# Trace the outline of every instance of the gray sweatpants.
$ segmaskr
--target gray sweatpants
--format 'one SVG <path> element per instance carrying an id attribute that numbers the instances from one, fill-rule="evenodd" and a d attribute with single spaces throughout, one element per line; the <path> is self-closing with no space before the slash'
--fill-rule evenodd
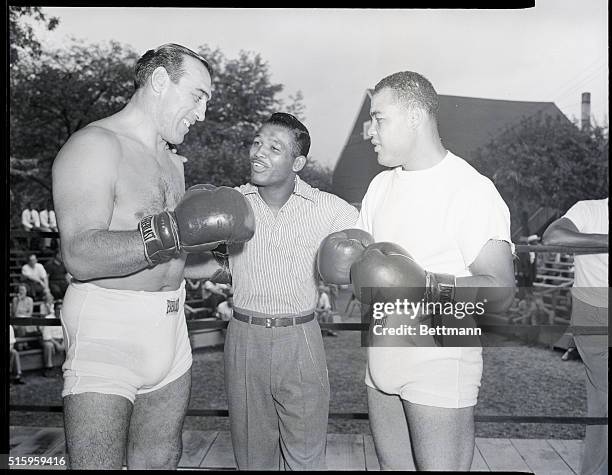
<path id="1" fill-rule="evenodd" d="M 325 469 L 325 452 L 330 391 L 324 349 L 319 325 L 316 319 L 304 324 L 289 327 L 267 328 L 232 319 L 229 324 L 225 341 L 224 359 L 225 367 L 225 381 L 229 408 L 231 435 L 237 467 L 242 470 L 308 470 Z"/>

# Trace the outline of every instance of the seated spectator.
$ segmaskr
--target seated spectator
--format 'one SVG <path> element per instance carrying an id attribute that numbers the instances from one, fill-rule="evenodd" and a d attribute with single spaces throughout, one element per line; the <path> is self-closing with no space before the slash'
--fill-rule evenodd
<path id="1" fill-rule="evenodd" d="M 330 322 L 331 316 L 331 305 L 326 285 L 320 284 L 318 288 L 319 297 L 318 298 L 317 305 L 315 309 L 315 315 L 317 319 L 320 323 L 326 323 Z M 337 333 L 329 329 L 321 329 L 322 335 L 337 336 Z"/>
<path id="2" fill-rule="evenodd" d="M 554 312 L 546 308 L 544 304 L 542 295 L 531 291 L 526 293 L 525 298 L 518 303 L 519 310 L 522 316 L 522 322 L 530 324 L 534 326 L 547 324 L 551 322 L 554 317 Z"/>
<path id="3" fill-rule="evenodd" d="M 213 316 L 219 304 L 226 299 L 225 295 L 222 290 L 217 287 L 218 286 L 207 279 L 202 287 L 202 292 L 203 306 L 212 310 L 205 316 Z"/>
<path id="4" fill-rule="evenodd" d="M 186 278 L 186 301 L 190 301 L 201 297 L 201 288 L 202 280 L 196 279 Z"/>
<path id="5" fill-rule="evenodd" d="M 43 350 L 43 360 L 44 362 L 43 377 L 51 377 L 54 373 L 53 357 L 56 352 L 61 352 L 65 351 L 63 331 L 61 326 L 41 326 L 39 328 L 42 336 L 41 343 Z M 45 300 L 41 306 L 41 314 L 48 318 L 57 319 L 54 310 L 54 300 L 52 294 L 48 291 L 45 296 Z"/>
<path id="6" fill-rule="evenodd" d="M 26 208 L 22 211 L 21 220 L 22 227 L 26 231 L 38 230 L 40 227 L 40 221 L 38 211 L 34 208 L 32 206 L 31 202 L 28 202 Z M 30 249 L 39 247 L 39 237 L 27 237 L 27 248 Z"/>
<path id="7" fill-rule="evenodd" d="M 51 230 L 55 232 L 59 232 L 59 230 L 57 224 L 56 215 L 53 209 L 49 209 L 49 226 Z"/>
<path id="8" fill-rule="evenodd" d="M 50 205 L 49 199 L 47 202 L 47 206 L 42 209 L 39 214 L 40 224 L 40 231 L 47 232 L 51 232 L 52 230 L 50 223 L 49 211 Z M 47 249 L 51 247 L 52 238 L 48 237 L 43 237 L 43 249 Z"/>
<path id="9" fill-rule="evenodd" d="M 13 297 L 11 305 L 11 316 L 14 318 L 31 318 L 33 311 L 33 299 L 27 295 L 27 288 L 25 284 L 20 284 L 18 288 L 18 295 Z M 15 334 L 20 337 L 37 332 L 37 327 L 30 325 L 20 325 L 16 327 Z"/>
<path id="10" fill-rule="evenodd" d="M 34 225 L 32 217 L 32 206 L 30 202 L 28 202 L 25 209 L 22 211 L 21 218 L 21 222 L 22 226 L 25 231 L 31 231 L 34 227 Z"/>
<path id="11" fill-rule="evenodd" d="M 44 267 L 47 273 L 49 289 L 55 299 L 63 299 L 63 298 L 71 279 L 71 275 L 67 271 L 62 260 L 61 252 L 58 250 L 53 257 Z"/>
<path id="12" fill-rule="evenodd" d="M 337 285 L 335 284 L 328 284 L 326 288 L 330 291 L 328 295 L 330 300 L 331 310 L 331 311 L 335 312 L 337 311 L 337 307 L 336 303 L 338 295 L 339 290 Z"/>
<path id="13" fill-rule="evenodd" d="M 361 305 L 359 301 L 356 297 L 354 293 L 352 293 L 350 298 L 345 309 L 345 314 L 347 318 L 351 317 L 356 308 L 359 314 L 361 307 Z"/>
<path id="14" fill-rule="evenodd" d="M 42 264 L 38 263 L 37 258 L 35 254 L 31 254 L 28 259 L 28 263 L 23 265 L 21 270 L 22 278 L 22 282 L 27 283 L 29 287 L 29 294 L 36 300 L 40 300 L 44 295 L 44 291 L 49 288 L 48 283 L 48 276 L 46 271 Z"/>
<path id="15" fill-rule="evenodd" d="M 15 342 L 16 344 L 16 339 L 13 327 L 12 325 L 9 325 L 10 363 L 9 368 L 9 372 L 15 370 L 15 376 L 11 379 L 11 383 L 18 384 L 27 384 L 21 378 L 22 374 L 20 361 L 20 357 L 18 351 L 14 347 Z"/>
<path id="16" fill-rule="evenodd" d="M 233 315 L 233 295 L 230 294 L 225 301 L 221 302 L 217 307 L 216 312 L 216 317 L 224 321 L 229 321 Z"/>

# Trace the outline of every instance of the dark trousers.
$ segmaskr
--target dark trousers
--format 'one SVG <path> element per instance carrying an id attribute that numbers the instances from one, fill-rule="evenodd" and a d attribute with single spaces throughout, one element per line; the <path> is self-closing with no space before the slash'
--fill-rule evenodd
<path id="1" fill-rule="evenodd" d="M 308 470 L 325 469 L 325 452 L 330 391 L 323 342 L 319 325 L 316 320 L 290 327 L 268 328 L 231 319 L 226 335 L 224 355 L 226 388 L 228 399 L 232 442 L 238 469 L 259 470 Z"/>

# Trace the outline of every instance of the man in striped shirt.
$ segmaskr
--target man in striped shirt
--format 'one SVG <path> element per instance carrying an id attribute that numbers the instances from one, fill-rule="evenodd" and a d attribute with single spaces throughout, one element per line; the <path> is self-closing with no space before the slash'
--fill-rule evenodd
<path id="1" fill-rule="evenodd" d="M 229 264 L 234 292 L 234 312 L 226 334 L 224 361 L 232 440 L 238 469 L 263 470 L 279 470 L 324 469 L 329 397 L 329 386 L 326 362 L 320 327 L 314 315 L 317 298 L 316 254 L 321 241 L 330 233 L 353 226 L 359 214 L 355 208 L 336 196 L 311 187 L 296 175 L 304 167 L 310 144 L 309 133 L 304 125 L 291 114 L 275 113 L 263 125 L 255 137 L 250 150 L 251 182 L 238 188 L 250 203 L 255 215 L 256 229 L 254 237 L 247 243 L 229 246 Z"/>

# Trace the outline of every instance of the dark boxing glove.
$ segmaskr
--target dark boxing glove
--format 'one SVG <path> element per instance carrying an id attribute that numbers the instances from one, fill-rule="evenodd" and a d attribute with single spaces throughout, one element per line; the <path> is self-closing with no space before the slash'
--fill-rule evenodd
<path id="1" fill-rule="evenodd" d="M 156 215 L 151 215 L 143 217 L 139 223 L 138 227 L 144 244 L 144 252 L 150 267 L 180 256 L 180 244 L 177 225 L 175 220 L 174 213 L 170 211 L 164 211 Z"/>
<path id="2" fill-rule="evenodd" d="M 406 250 L 396 244 L 388 242 L 381 242 L 370 245 L 354 263 L 351 267 L 351 280 L 355 294 L 363 303 L 370 304 L 376 301 L 381 302 L 390 302 L 399 299 L 406 299 L 416 302 L 422 300 L 426 302 L 450 302 L 454 300 L 455 279 L 454 275 L 429 272 L 423 269 Z M 365 292 L 366 288 L 371 288 L 373 292 Z"/>
<path id="3" fill-rule="evenodd" d="M 212 250 L 222 243 L 246 242 L 253 237 L 255 230 L 255 218 L 251 207 L 246 198 L 237 190 L 224 186 L 217 187 L 209 184 L 196 185 L 188 189 L 182 200 L 174 211 L 179 232 L 181 247 L 185 252 L 199 252 Z"/>
<path id="4" fill-rule="evenodd" d="M 181 251 L 190 252 L 202 252 L 214 249 L 222 242 L 246 242 L 253 236 L 255 227 L 254 214 L 248 202 L 240 192 L 228 187 L 216 187 L 212 185 L 196 185 L 188 190 L 174 211 L 165 211 L 156 215 L 144 217 L 138 225 L 144 244 L 146 258 L 151 266 L 179 256 Z"/>
<path id="5" fill-rule="evenodd" d="M 324 282 L 342 285 L 350 283 L 350 270 L 351 266 L 362 254 L 368 245 L 374 243 L 374 239 L 368 232 L 358 229 L 347 229 L 329 235 L 323 240 L 319 248 L 317 258 L 317 265 L 319 273 Z"/>

